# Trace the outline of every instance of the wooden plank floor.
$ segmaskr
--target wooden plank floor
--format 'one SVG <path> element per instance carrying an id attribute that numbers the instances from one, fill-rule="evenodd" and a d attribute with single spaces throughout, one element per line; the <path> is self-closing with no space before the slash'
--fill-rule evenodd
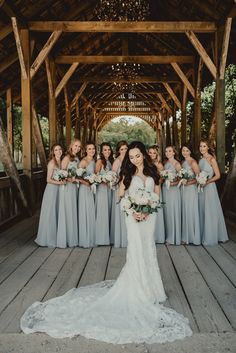
<path id="1" fill-rule="evenodd" d="M 95 283 L 107 279 L 116 279 L 125 262 L 126 249 L 116 249 L 109 246 L 102 246 L 92 249 L 71 248 L 67 249 L 39 248 L 34 242 L 38 221 L 38 214 L 17 224 L 0 235 L 0 333 L 16 333 L 20 332 L 19 320 L 26 308 L 35 301 L 47 300 L 53 297 L 61 295 L 73 287 L 77 287 Z M 157 251 L 158 259 L 166 292 L 168 299 L 165 305 L 169 306 L 188 317 L 192 328 L 194 332 L 216 332 L 236 331 L 236 226 L 230 222 L 227 224 L 230 237 L 230 242 L 211 247 L 195 246 L 173 246 L 157 245 Z"/>

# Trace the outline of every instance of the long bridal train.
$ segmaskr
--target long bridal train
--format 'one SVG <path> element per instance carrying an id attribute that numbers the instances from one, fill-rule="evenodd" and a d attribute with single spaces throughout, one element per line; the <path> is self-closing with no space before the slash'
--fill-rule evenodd
<path id="1" fill-rule="evenodd" d="M 168 308 L 161 304 L 166 298 L 156 256 L 156 250 L 153 236 L 155 225 L 156 214 L 151 214 L 145 222 L 136 222 L 131 215 L 126 218 L 128 240 L 127 257 L 125 265 L 116 281 L 105 281 L 89 286 L 72 289 L 64 295 L 50 300 L 44 303 L 37 302 L 27 309 L 21 320 L 21 328 L 25 333 L 44 332 L 53 337 L 61 338 L 80 335 L 102 341 L 121 344 L 135 342 L 159 343 L 181 339 L 192 334 L 189 324 L 187 319 L 172 309 Z M 144 186 L 142 179 L 134 176 L 129 189 L 130 194 L 140 188 L 144 187 L 149 191 L 154 191 L 154 182 L 152 178 L 148 177 Z"/>

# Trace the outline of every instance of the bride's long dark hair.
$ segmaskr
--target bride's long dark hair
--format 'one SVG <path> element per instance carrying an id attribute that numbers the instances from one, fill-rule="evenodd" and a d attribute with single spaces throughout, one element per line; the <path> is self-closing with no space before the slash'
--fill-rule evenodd
<path id="1" fill-rule="evenodd" d="M 131 163 L 129 156 L 129 152 L 130 150 L 135 148 L 139 149 L 141 153 L 142 153 L 144 158 L 143 162 L 144 164 L 143 173 L 145 176 L 149 176 L 153 178 L 156 185 L 159 185 L 159 177 L 158 173 L 157 168 L 152 162 L 150 157 L 147 153 L 146 149 L 143 143 L 139 141 L 134 141 L 129 144 L 129 145 L 123 161 L 121 166 L 120 177 L 120 182 L 122 179 L 126 190 L 129 188 L 132 178 L 135 174 L 137 169 L 135 165 Z"/>

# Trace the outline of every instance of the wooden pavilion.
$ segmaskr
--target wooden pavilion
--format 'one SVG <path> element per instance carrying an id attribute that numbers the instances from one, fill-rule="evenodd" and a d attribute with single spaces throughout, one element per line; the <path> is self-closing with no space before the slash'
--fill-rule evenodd
<path id="1" fill-rule="evenodd" d="M 40 202 L 45 184 L 46 156 L 39 120 L 40 115 L 49 118 L 49 145 L 66 137 L 67 144 L 74 135 L 84 142 L 88 139 L 96 140 L 98 132 L 113 118 L 124 114 L 139 117 L 148 123 L 156 132 L 157 143 L 163 148 L 169 143 L 178 143 L 176 113 L 181 110 L 181 142 L 187 139 L 186 102 L 191 99 L 194 103 L 194 119 L 191 136 L 196 148 L 201 137 L 201 88 L 213 80 L 217 83 L 212 125 L 216 137 L 217 157 L 222 173 L 225 165 L 225 91 L 224 86 L 226 64 L 235 62 L 236 40 L 236 26 L 234 20 L 236 13 L 235 0 L 205 0 L 150 0 L 150 17 L 147 22 L 104 22 L 96 20 L 94 10 L 100 0 L 36 0 L 0 0 L 0 97 L 6 101 L 7 126 L 6 132 L 0 116 L 0 159 L 7 175 L 0 177 L 0 227 L 4 228 L 11 223 L 11 227 L 3 230 L 0 239 L 0 333 L 20 333 L 19 320 L 25 309 L 36 300 L 44 300 L 63 294 L 73 287 L 91 284 L 104 279 L 116 279 L 125 260 L 125 249 L 115 249 L 109 246 L 90 249 L 73 248 L 63 249 L 41 248 L 34 243 L 38 220 L 37 206 Z M 236 229 L 233 217 L 227 221 L 230 242 L 213 247 L 173 246 L 158 245 L 157 249 L 160 266 L 168 299 L 168 305 L 189 318 L 194 334 L 201 333 L 233 334 L 236 329 L 236 278 L 235 274 L 236 254 Z M 118 63 L 131 63 L 140 64 L 139 76 L 134 78 L 116 78 L 116 82 L 136 83 L 134 95 L 122 95 L 114 90 L 114 79 L 111 66 Z M 23 171 L 19 175 L 12 156 L 13 147 L 13 103 L 22 106 Z M 236 211 L 236 202 L 233 193 L 235 186 L 235 178 L 227 184 L 227 205 Z M 13 225 L 13 220 L 26 211 L 34 215 Z M 36 148 L 41 162 L 41 170 L 33 170 Z"/>
<path id="2" fill-rule="evenodd" d="M 212 80 L 216 81 L 216 88 L 213 125 L 216 137 L 217 157 L 222 173 L 225 165 L 225 145 L 224 80 L 226 63 L 236 62 L 234 56 L 236 24 L 232 22 L 236 12 L 235 2 L 231 0 L 220 1 L 212 0 L 205 1 L 191 0 L 150 1 L 150 15 L 147 22 L 104 22 L 96 20 L 94 8 L 100 4 L 98 0 L 41 1 L 7 0 L 0 2 L 0 96 L 6 100 L 7 112 L 7 144 L 2 134 L 1 143 L 1 157 L 7 174 L 14 181 L 24 207 L 30 207 L 40 200 L 41 192 L 33 193 L 33 183 L 40 183 L 41 173 L 33 173 L 32 163 L 36 149 L 41 161 L 42 170 L 46 171 L 46 157 L 38 115 L 49 117 L 49 139 L 50 145 L 61 139 L 65 130 L 67 145 L 71 139 L 72 133 L 83 141 L 90 139 L 96 140 L 97 134 L 110 119 L 123 114 L 138 116 L 149 124 L 156 132 L 157 142 L 162 148 L 169 142 L 178 144 L 176 116 L 176 111 L 181 110 L 181 141 L 187 140 L 186 119 L 186 103 L 189 99 L 194 101 L 194 118 L 191 137 L 196 148 L 201 136 L 201 87 Z M 21 188 L 19 178 L 10 152 L 13 148 L 13 130 L 12 103 L 22 105 L 23 179 L 25 190 Z M 110 65 L 118 63 L 132 63 L 141 64 L 138 77 L 115 78 L 119 82 L 135 82 L 135 95 L 121 95 L 114 90 L 114 78 Z M 11 192 L 5 192 L 2 197 L 6 205 L 2 220 L 15 216 L 6 210 L 13 209 L 14 199 Z M 10 188 L 9 178 L 0 181 L 0 190 Z M 173 122 L 172 132 L 169 125 L 170 116 Z M 6 202 L 6 197 L 12 203 Z"/>

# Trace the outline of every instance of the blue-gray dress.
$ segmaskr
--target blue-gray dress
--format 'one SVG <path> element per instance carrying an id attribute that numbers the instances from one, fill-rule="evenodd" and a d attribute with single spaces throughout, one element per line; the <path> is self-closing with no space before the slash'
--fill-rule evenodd
<path id="1" fill-rule="evenodd" d="M 76 183 L 67 182 L 67 184 L 63 186 L 60 186 L 59 193 L 59 200 L 60 198 L 59 207 L 58 229 L 57 234 L 57 247 L 62 248 L 70 247 L 74 247 L 78 245 L 78 200 L 78 188 Z M 74 161 L 70 161 L 67 167 L 67 169 L 75 167 L 76 169 L 78 166 L 79 160 L 77 157 Z"/>
<path id="2" fill-rule="evenodd" d="M 181 244 L 181 197 L 179 188 L 176 186 L 171 186 L 168 190 L 165 183 L 163 185 L 163 201 L 165 202 L 164 209 L 164 218 L 166 238 L 166 242 L 170 244 L 174 244 L 178 245 Z M 165 171 L 169 169 L 176 173 L 176 171 L 173 165 L 169 161 L 164 166 Z"/>
<path id="3" fill-rule="evenodd" d="M 39 223 L 37 238 L 35 240 L 36 243 L 41 246 L 53 247 L 57 247 L 57 235 L 58 219 L 59 197 L 59 189 L 60 185 L 53 184 L 47 183 L 44 193 L 41 207 Z M 55 168 L 54 171 L 55 172 L 58 168 Z"/>
<path id="4" fill-rule="evenodd" d="M 165 241 L 165 230 L 164 219 L 164 215 L 163 208 L 159 208 L 156 217 L 156 223 L 155 227 L 154 238 L 156 243 L 164 243 Z M 163 200 L 161 184 L 160 186 L 160 199 L 161 203 Z"/>
<path id="5" fill-rule="evenodd" d="M 121 211 L 119 199 L 118 194 L 118 185 L 114 191 L 113 189 L 112 196 L 111 217 L 111 243 L 114 244 L 114 247 L 127 247 L 127 234 L 125 218 L 125 212 Z M 117 171 L 117 175 L 119 175 L 120 171 L 120 166 Z"/>
<path id="6" fill-rule="evenodd" d="M 95 246 L 95 204 L 94 195 L 90 187 L 82 184 L 80 184 L 78 202 L 78 208 L 79 230 L 79 246 L 82 247 L 87 248 Z M 94 174 L 95 170 L 95 162 L 93 159 L 86 168 L 86 175 Z"/>
<path id="7" fill-rule="evenodd" d="M 182 241 L 187 244 L 191 243 L 197 245 L 201 244 L 199 217 L 198 201 L 198 197 L 197 186 L 196 184 L 191 184 L 193 185 L 181 186 L 182 213 Z M 184 169 L 193 171 L 187 161 L 184 161 L 182 165 Z"/>
<path id="8" fill-rule="evenodd" d="M 99 184 L 96 189 L 95 202 L 95 241 L 96 245 L 110 245 L 110 225 L 111 203 L 111 190 L 109 186 L 103 183 Z M 110 171 L 112 168 L 110 161 L 107 161 L 105 169 L 102 169 L 100 172 L 101 175 L 106 173 L 106 171 Z"/>
<path id="9" fill-rule="evenodd" d="M 202 191 L 199 192 L 199 205 L 200 225 L 201 237 L 203 245 L 213 245 L 218 244 L 219 241 L 224 242 L 228 240 L 228 237 L 223 214 L 217 190 L 215 182 L 212 182 L 205 186 Z M 202 158 L 199 163 L 200 170 L 208 173 L 210 180 L 214 174 L 213 168 L 205 158 Z"/>

